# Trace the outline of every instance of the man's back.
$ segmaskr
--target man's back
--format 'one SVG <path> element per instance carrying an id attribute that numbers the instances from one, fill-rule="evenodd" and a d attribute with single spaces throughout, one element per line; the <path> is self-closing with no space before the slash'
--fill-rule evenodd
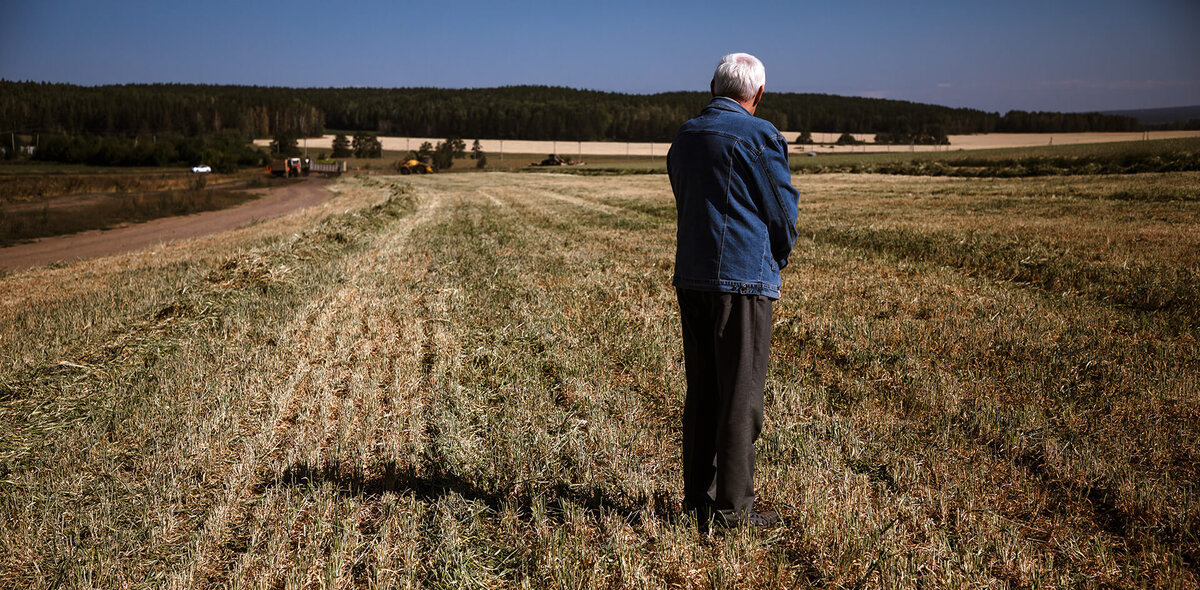
<path id="1" fill-rule="evenodd" d="M 702 290 L 765 295 L 778 299 L 781 285 L 780 269 L 787 264 L 787 258 L 796 237 L 795 230 L 797 194 L 791 185 L 786 155 L 787 145 L 782 135 L 769 122 L 755 117 L 734 100 L 718 96 L 696 117 L 685 123 L 678 132 L 668 157 L 668 169 L 678 208 L 678 246 L 674 284 L 681 287 Z"/>

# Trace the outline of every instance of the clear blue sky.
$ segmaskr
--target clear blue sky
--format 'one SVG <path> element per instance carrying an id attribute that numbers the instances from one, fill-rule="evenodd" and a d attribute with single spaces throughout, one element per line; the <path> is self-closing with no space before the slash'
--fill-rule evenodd
<path id="1" fill-rule="evenodd" d="M 1074 111 L 1149 108 L 1200 104 L 1200 0 L 1091 0 L 912 2 L 858 0 L 725 2 L 573 1 L 336 2 L 229 0 L 184 3 L 165 0 L 0 0 L 0 78 L 96 84 L 166 82 L 295 86 L 462 87 L 539 84 L 635 93 L 705 89 L 719 55 L 737 50 L 755 53 L 767 64 L 767 90 L 881 97 L 1004 112 L 1011 109 Z"/>

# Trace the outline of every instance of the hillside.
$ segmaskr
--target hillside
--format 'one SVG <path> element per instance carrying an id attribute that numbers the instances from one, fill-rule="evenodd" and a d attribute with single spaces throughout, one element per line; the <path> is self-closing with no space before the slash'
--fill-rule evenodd
<path id="1" fill-rule="evenodd" d="M 1159 127 L 1182 128 L 1200 128 L 1200 105 L 1147 109 L 1107 111 L 1103 114 L 1136 119 L 1142 125 Z"/>
<path id="2" fill-rule="evenodd" d="M 247 137 L 267 137 L 282 133 L 314 136 L 328 129 L 365 131 L 397 136 L 491 138 L 549 140 L 669 141 L 679 124 L 699 111 L 709 99 L 706 92 L 683 92 L 637 95 L 541 86 L 517 86 L 477 89 L 397 88 L 298 88 L 164 84 L 96 86 L 0 81 L 0 130 L 22 133 L 146 136 L 171 133 L 189 137 L 233 131 Z M 1138 130 L 1136 119 L 1093 113 L 1052 113 L 1013 111 L 1004 114 L 891 100 L 815 94 L 773 93 L 757 114 L 784 130 L 820 132 L 883 133 L 900 143 L 930 141 L 954 133 L 1126 131 Z"/>

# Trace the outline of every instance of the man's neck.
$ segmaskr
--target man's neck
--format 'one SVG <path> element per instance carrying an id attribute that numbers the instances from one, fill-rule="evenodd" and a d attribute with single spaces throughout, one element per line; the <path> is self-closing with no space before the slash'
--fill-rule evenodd
<path id="1" fill-rule="evenodd" d="M 751 102 L 744 102 L 734 98 L 725 96 L 716 96 L 713 98 L 720 98 L 737 104 L 743 108 L 752 115 L 754 114 L 756 105 Z"/>

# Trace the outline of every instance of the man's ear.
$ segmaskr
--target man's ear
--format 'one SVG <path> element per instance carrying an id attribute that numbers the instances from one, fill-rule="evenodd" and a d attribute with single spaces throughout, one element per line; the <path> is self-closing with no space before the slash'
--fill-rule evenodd
<path id="1" fill-rule="evenodd" d="M 760 86 L 757 91 L 753 99 L 752 103 L 756 108 L 760 101 L 764 92 L 765 86 Z"/>

